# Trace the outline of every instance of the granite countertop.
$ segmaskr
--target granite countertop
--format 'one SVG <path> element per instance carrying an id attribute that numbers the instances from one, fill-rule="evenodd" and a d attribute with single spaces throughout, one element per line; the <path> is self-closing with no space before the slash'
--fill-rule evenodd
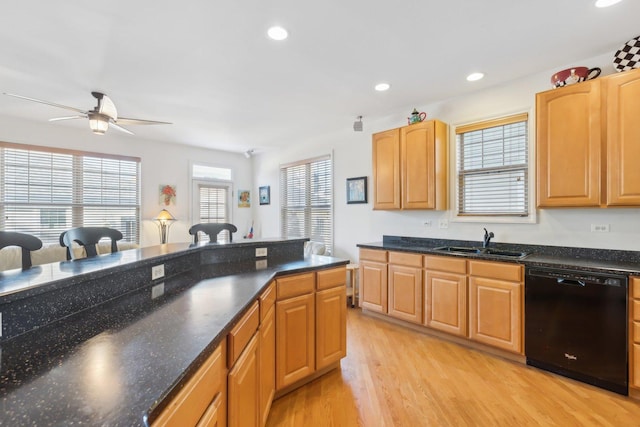
<path id="1" fill-rule="evenodd" d="M 348 260 L 319 256 L 312 257 L 257 269 L 255 261 L 234 263 L 235 273 L 211 278 L 217 265 L 206 265 L 174 276 L 164 281 L 165 294 L 155 299 L 151 298 L 151 284 L 147 287 L 6 341 L 0 345 L 0 399 L 2 407 L 0 425 L 20 426 L 25 425 L 84 425 L 135 426 L 144 425 L 161 410 L 162 400 L 173 395 L 179 383 L 191 375 L 214 349 L 274 276 L 348 264 Z"/>
<path id="2" fill-rule="evenodd" d="M 362 243 L 356 246 L 363 248 L 408 252 L 444 256 L 455 256 L 476 259 L 516 263 L 528 266 L 569 269 L 585 271 L 603 272 L 626 275 L 640 275 L 640 252 L 615 250 L 551 246 L 499 243 L 491 243 L 490 247 L 510 251 L 524 252 L 528 254 L 521 258 L 482 254 L 453 253 L 434 249 L 445 246 L 482 247 L 482 242 L 441 239 L 417 238 L 394 236 L 383 236 L 383 242 Z"/>

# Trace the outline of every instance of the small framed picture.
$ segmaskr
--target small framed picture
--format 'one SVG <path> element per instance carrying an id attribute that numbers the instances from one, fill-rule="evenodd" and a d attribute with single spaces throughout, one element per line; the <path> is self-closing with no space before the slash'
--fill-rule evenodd
<path id="1" fill-rule="evenodd" d="M 259 188 L 259 199 L 260 205 L 269 205 L 270 203 L 270 186 L 262 186 L 260 187 Z"/>
<path id="2" fill-rule="evenodd" d="M 346 182 L 347 204 L 367 203 L 367 177 L 347 178 Z"/>
<path id="3" fill-rule="evenodd" d="M 250 195 L 250 191 L 248 190 L 239 190 L 238 193 L 238 207 L 243 208 L 247 208 L 251 206 Z"/>

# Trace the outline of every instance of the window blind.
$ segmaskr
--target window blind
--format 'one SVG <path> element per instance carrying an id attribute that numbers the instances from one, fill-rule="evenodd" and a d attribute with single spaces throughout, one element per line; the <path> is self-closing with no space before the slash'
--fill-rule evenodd
<path id="1" fill-rule="evenodd" d="M 458 156 L 458 215 L 488 215 L 529 216 L 528 173 L 528 114 L 520 114 L 499 119 L 456 127 Z"/>
<path id="2" fill-rule="evenodd" d="M 0 229 L 32 234 L 46 243 L 58 243 L 60 233 L 72 227 L 87 226 L 104 226 L 117 229 L 123 233 L 123 240 L 139 243 L 140 225 L 140 159 L 49 148 L 6 143 L 0 143 Z"/>
<path id="3" fill-rule="evenodd" d="M 331 255 L 333 247 L 333 207 L 332 160 L 330 155 L 281 166 L 280 173 L 281 233 L 285 237 L 307 237 L 314 241 L 322 242 L 325 246 L 326 253 Z"/>
<path id="4" fill-rule="evenodd" d="M 199 212 L 198 223 L 229 223 L 227 200 L 229 196 L 227 186 L 211 184 L 198 184 L 199 204 Z M 224 242 L 228 242 L 230 238 L 228 230 L 225 230 L 218 235 L 218 240 Z M 209 236 L 203 233 L 199 233 L 199 241 L 209 241 Z"/>

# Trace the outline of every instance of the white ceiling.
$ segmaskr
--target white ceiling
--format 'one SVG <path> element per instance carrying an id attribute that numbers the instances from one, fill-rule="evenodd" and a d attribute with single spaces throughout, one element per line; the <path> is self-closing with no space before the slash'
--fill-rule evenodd
<path id="1" fill-rule="evenodd" d="M 630 38 L 640 35 L 640 0 L 627 0 L 607 9 L 596 9 L 592 0 L 449 0 L 437 1 L 327 0 L 314 2 L 295 0 L 170 0 L 113 0 L 108 2 L 28 0 L 4 0 L 0 13 L 0 92 L 10 92 L 88 110 L 96 104 L 89 91 L 103 91 L 115 102 L 120 116 L 174 122 L 170 125 L 128 127 L 141 138 L 187 144 L 240 152 L 254 148 L 257 152 L 293 142 L 303 134 L 333 132 L 336 124 L 349 129 L 358 114 L 370 119 L 405 112 L 407 106 L 422 105 L 467 93 L 561 65 L 615 51 Z M 0 95 L 0 115 L 40 121 L 73 113 L 57 108 Z M 266 29 L 276 23 L 289 29 L 290 38 L 278 43 L 267 38 Z M 52 123 L 48 126 L 73 126 L 93 137 L 85 120 Z M 468 83 L 464 77 L 474 70 L 486 73 L 484 81 Z M 393 86 L 387 93 L 374 92 L 373 85 L 384 80 Z"/>

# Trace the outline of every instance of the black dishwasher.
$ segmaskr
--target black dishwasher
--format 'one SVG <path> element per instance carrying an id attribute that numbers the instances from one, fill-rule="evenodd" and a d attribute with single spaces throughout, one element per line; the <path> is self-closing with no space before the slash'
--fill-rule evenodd
<path id="1" fill-rule="evenodd" d="M 628 278 L 622 275 L 595 273 L 580 271 L 531 267 L 527 268 L 525 282 L 525 352 L 527 364 L 600 387 L 624 395 L 628 395 L 628 362 L 627 351 L 628 335 L 627 294 Z"/>

